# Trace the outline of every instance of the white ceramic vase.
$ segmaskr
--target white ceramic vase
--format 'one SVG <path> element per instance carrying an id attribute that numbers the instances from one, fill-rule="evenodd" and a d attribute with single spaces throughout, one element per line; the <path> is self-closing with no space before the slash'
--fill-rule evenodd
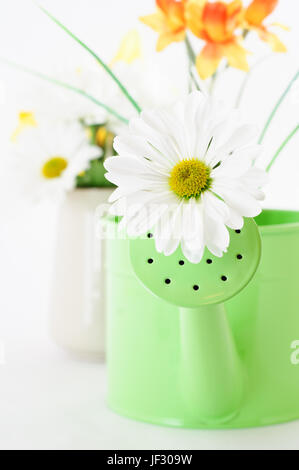
<path id="1" fill-rule="evenodd" d="M 105 290 L 104 259 L 105 255 L 104 240 L 98 237 L 96 224 L 100 223 L 100 218 L 95 216 L 98 205 L 105 204 L 112 190 L 104 188 L 94 189 L 78 189 L 68 194 L 66 198 L 61 205 L 58 215 L 57 233 L 50 299 L 50 325 L 51 337 L 57 344 L 75 355 L 92 359 L 103 359 L 105 354 Z"/>

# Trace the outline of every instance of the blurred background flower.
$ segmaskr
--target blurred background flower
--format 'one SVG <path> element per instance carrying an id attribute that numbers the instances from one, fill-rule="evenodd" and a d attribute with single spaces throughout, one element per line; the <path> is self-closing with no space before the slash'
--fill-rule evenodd
<path id="1" fill-rule="evenodd" d="M 243 46 L 241 37 L 237 35 L 237 31 L 240 29 L 242 21 L 243 7 L 241 0 L 235 0 L 231 3 L 219 2 L 214 3 L 210 2 L 203 2 L 200 0 L 191 0 L 187 5 L 186 13 L 189 27 L 195 36 L 203 40 L 205 44 L 196 60 L 197 71 L 202 79 L 206 79 L 215 73 L 222 59 L 226 57 L 228 65 L 248 72 L 248 66 L 246 56 L 247 53 Z"/>
<path id="2" fill-rule="evenodd" d="M 90 161 L 98 157 L 103 152 L 97 146 L 91 145 L 85 131 L 79 123 L 74 123 L 68 124 L 61 122 L 49 126 L 47 122 L 39 122 L 38 126 L 26 129 L 18 139 L 17 143 L 12 144 L 13 148 L 11 158 L 15 157 L 13 161 L 15 178 L 18 178 L 19 196 L 20 197 L 39 202 L 45 198 L 51 201 L 56 201 L 61 199 L 67 191 L 74 189 L 76 185 L 76 179 L 78 175 L 84 173 L 88 166 Z"/>
<path id="3" fill-rule="evenodd" d="M 179 42 L 185 39 L 185 34 L 186 25 L 185 16 L 185 6 L 188 0 L 156 0 L 157 11 L 153 14 L 141 17 L 141 21 L 150 27 L 155 31 L 159 33 L 159 36 L 157 44 L 157 52 L 162 50 L 173 42 Z"/>
<path id="4" fill-rule="evenodd" d="M 274 11 L 278 4 L 278 0 L 253 0 L 249 5 L 245 12 L 245 29 L 250 30 L 257 32 L 261 40 L 262 40 L 269 44 L 274 52 L 286 52 L 286 47 L 274 33 L 270 32 L 268 28 L 264 24 L 264 20 Z M 276 26 L 282 26 L 278 25 L 276 22 Z"/>

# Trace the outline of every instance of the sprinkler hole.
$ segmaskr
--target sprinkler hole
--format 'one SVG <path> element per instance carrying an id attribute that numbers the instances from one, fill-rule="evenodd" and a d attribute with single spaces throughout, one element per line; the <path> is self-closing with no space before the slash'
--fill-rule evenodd
<path id="1" fill-rule="evenodd" d="M 180 260 L 179 262 L 179 266 L 180 264 L 181 266 L 185 264 L 186 263 L 182 260 Z"/>
<path id="2" fill-rule="evenodd" d="M 221 277 L 222 282 L 223 281 L 227 281 L 227 277 L 224 275 L 222 276 Z"/>
<path id="3" fill-rule="evenodd" d="M 151 258 L 150 258 L 146 261 L 150 264 L 151 264 L 155 261 Z"/>
<path id="4" fill-rule="evenodd" d="M 199 286 L 198 285 L 194 285 L 193 288 L 194 292 L 195 291 L 199 290 Z"/>
<path id="5" fill-rule="evenodd" d="M 168 278 L 166 279 L 165 280 L 165 284 L 169 285 L 171 282 L 172 281 Z"/>
<path id="6" fill-rule="evenodd" d="M 244 257 L 240 254 L 236 254 L 238 255 L 236 256 L 238 260 L 240 260 Z"/>
<path id="7" fill-rule="evenodd" d="M 212 264 L 212 260 L 211 259 L 207 259 L 206 262 L 208 264 Z"/>
<path id="8" fill-rule="evenodd" d="M 242 231 L 238 229 L 234 231 L 236 232 L 234 233 L 240 234 L 241 232 Z"/>
<path id="9" fill-rule="evenodd" d="M 152 233 L 148 233 L 147 236 L 148 238 L 152 238 L 153 236 L 153 234 Z"/>

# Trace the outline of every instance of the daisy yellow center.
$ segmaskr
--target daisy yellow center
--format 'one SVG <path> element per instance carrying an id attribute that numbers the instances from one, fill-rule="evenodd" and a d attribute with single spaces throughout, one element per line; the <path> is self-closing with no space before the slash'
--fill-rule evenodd
<path id="1" fill-rule="evenodd" d="M 185 198 L 198 197 L 201 193 L 209 188 L 211 182 L 210 173 L 210 168 L 200 160 L 194 158 L 189 160 L 186 159 L 181 161 L 175 165 L 170 174 L 169 183 L 171 190 L 180 197 Z"/>
<path id="2" fill-rule="evenodd" d="M 49 160 L 43 165 L 42 170 L 42 174 L 45 178 L 49 179 L 56 178 L 60 177 L 63 172 L 67 167 L 69 162 L 65 159 L 59 156 L 55 156 Z"/>

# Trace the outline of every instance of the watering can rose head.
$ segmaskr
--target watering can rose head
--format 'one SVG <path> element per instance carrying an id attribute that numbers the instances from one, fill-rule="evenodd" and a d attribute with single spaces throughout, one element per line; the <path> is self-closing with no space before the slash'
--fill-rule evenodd
<path id="1" fill-rule="evenodd" d="M 255 144 L 256 126 L 241 124 L 236 111 L 227 112 L 222 105 L 198 92 L 193 92 L 182 101 L 167 109 L 142 112 L 140 116 L 131 120 L 128 134 L 115 138 L 114 147 L 119 156 L 108 158 L 105 163 L 106 179 L 118 186 L 110 198 L 112 214 L 122 216 L 120 227 L 125 227 L 129 236 L 140 236 L 149 232 L 154 236 L 157 251 L 166 255 L 172 254 L 180 245 L 185 256 L 190 262 L 197 263 L 201 261 L 205 247 L 214 255 L 220 257 L 226 252 L 230 242 L 228 227 L 239 231 L 243 225 L 243 217 L 254 217 L 261 212 L 260 202 L 264 197 L 261 187 L 266 183 L 266 173 L 252 165 L 260 153 L 260 146 Z"/>

